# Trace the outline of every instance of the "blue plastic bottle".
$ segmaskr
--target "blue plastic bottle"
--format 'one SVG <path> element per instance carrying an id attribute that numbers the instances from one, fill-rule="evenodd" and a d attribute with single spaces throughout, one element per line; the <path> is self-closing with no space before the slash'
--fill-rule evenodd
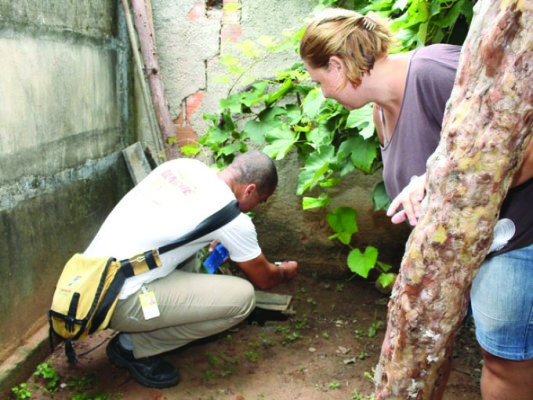
<path id="1" fill-rule="evenodd" d="M 211 274 L 213 274 L 227 257 L 228 257 L 229 253 L 227 249 L 221 244 L 218 244 L 213 250 L 203 263 L 207 271 Z"/>

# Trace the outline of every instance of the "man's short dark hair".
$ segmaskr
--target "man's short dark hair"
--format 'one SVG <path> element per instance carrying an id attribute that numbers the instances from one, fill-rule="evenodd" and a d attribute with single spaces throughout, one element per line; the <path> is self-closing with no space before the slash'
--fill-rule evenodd
<path id="1" fill-rule="evenodd" d="M 264 153 L 260 151 L 253 150 L 236 157 L 229 167 L 234 170 L 234 179 L 240 183 L 247 184 L 254 183 L 257 187 L 258 195 L 271 195 L 276 189 L 278 182 L 278 176 L 275 164 L 271 158 Z"/>

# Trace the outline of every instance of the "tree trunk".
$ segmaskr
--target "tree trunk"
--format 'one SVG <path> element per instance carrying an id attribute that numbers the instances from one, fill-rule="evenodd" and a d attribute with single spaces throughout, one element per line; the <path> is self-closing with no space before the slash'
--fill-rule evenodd
<path id="1" fill-rule="evenodd" d="M 175 137 L 175 132 L 164 90 L 164 86 L 157 59 L 157 54 L 154 35 L 144 0 L 131 0 L 134 23 L 139 39 L 140 46 L 144 61 L 144 65 L 152 97 L 153 105 L 163 142 L 166 147 L 165 153 L 167 158 L 175 158 L 180 153 L 177 145 L 170 147 L 169 138 Z"/>
<path id="2" fill-rule="evenodd" d="M 421 218 L 410 236 L 389 304 L 387 330 L 375 376 L 376 386 L 376 399 L 431 399 L 447 361 L 451 358 L 454 340 L 467 308 L 470 285 L 491 244 L 493 230 L 502 203 L 511 183 L 512 177 L 520 164 L 533 127 L 533 41 L 530 29 L 533 24 L 533 2 L 529 0 L 482 0 L 476 5 L 474 18 L 462 52 L 454 88 L 447 106 L 440 144 L 428 161 L 426 191 Z"/>

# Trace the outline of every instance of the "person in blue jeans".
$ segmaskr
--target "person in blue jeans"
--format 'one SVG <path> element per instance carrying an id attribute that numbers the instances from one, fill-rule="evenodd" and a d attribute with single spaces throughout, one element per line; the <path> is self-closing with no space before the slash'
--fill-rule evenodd
<path id="1" fill-rule="evenodd" d="M 439 143 L 445 107 L 453 88 L 461 47 L 441 44 L 426 46 L 409 52 L 389 54 L 393 39 L 386 22 L 371 14 L 365 16 L 353 11 L 341 9 L 328 9 L 317 15 L 308 25 L 300 43 L 300 55 L 312 79 L 319 84 L 325 97 L 336 100 L 351 111 L 373 102 L 374 120 L 381 145 L 384 180 L 388 194 L 392 201 L 387 213 L 395 224 L 408 220 L 413 227 L 417 222 L 420 204 L 424 196 L 426 162 Z M 484 400 L 508 399 L 512 400 L 533 399 L 533 214 L 529 208 L 533 198 L 533 140 L 525 153 L 523 164 L 514 177 L 513 183 L 502 206 L 490 252 L 475 278 L 471 290 L 471 303 L 476 329 L 476 337 L 482 348 L 483 360 L 481 391 Z M 443 384 L 434 398 L 442 398 Z"/>

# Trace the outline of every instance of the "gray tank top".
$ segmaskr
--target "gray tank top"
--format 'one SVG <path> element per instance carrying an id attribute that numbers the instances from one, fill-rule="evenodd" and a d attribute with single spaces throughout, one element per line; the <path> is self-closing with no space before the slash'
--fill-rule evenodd
<path id="1" fill-rule="evenodd" d="M 459 46 L 439 44 L 417 49 L 411 57 L 404 95 L 399 117 L 391 139 L 381 150 L 383 162 L 383 175 L 387 193 L 391 199 L 395 198 L 409 182 L 412 176 L 425 174 L 426 168 L 426 161 L 435 150 L 439 142 L 446 103 L 450 96 L 453 86 L 461 49 Z M 533 213 L 527 208 L 533 201 L 533 178 L 517 187 L 510 189 L 500 211 L 500 219 L 507 218 L 515 224 L 515 234 L 506 245 L 490 254 L 491 256 L 533 244 Z"/>

